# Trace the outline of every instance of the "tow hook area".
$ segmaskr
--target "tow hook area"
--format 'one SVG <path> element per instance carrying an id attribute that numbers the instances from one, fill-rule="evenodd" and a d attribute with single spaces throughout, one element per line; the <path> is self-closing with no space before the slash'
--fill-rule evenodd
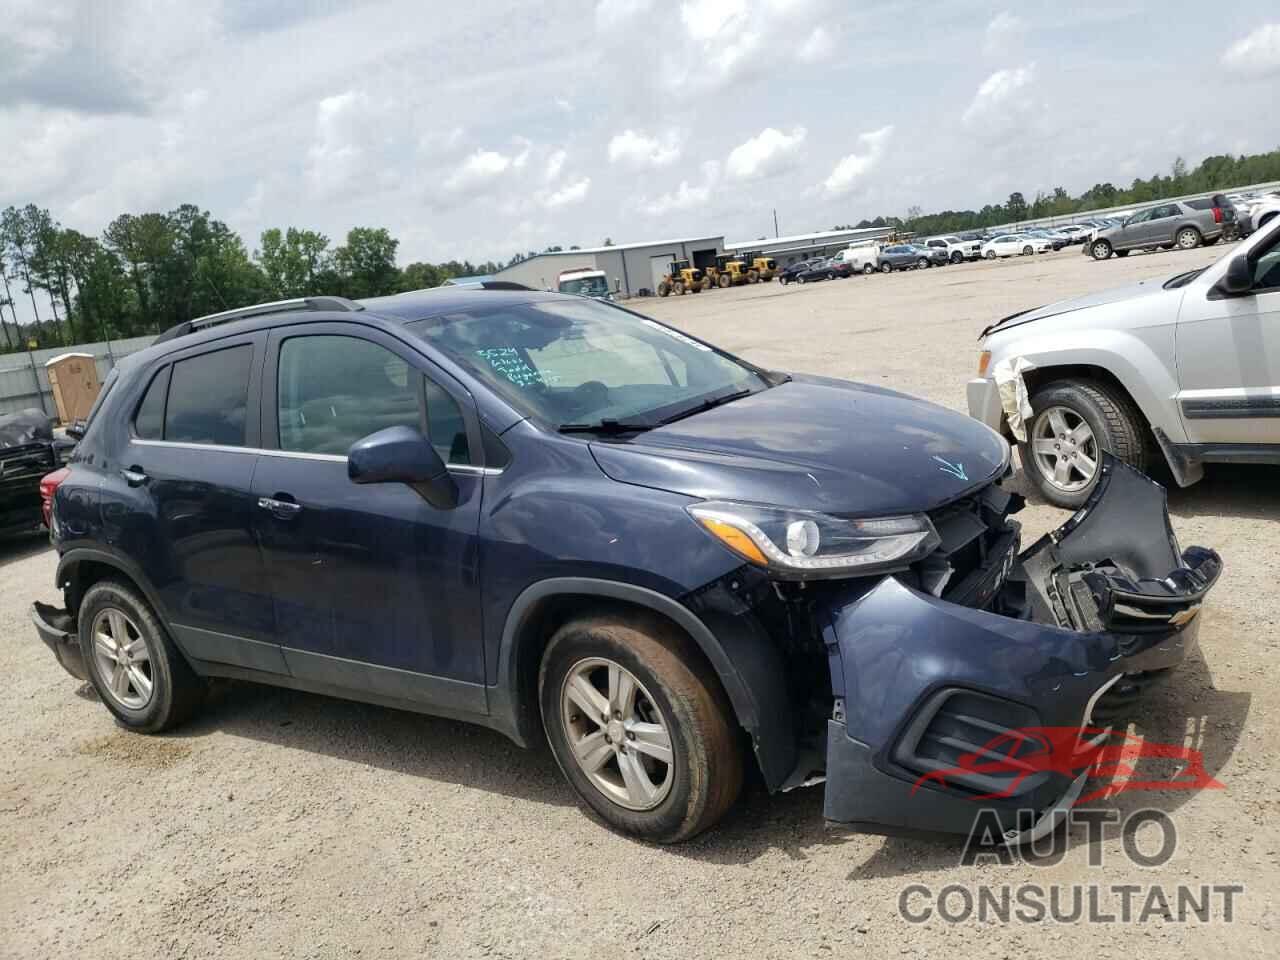
<path id="1" fill-rule="evenodd" d="M 60 665 L 72 676 L 82 681 L 88 681 L 75 622 L 67 611 L 42 602 L 34 602 L 30 611 L 31 618 L 42 641 L 51 649 Z"/>
<path id="2" fill-rule="evenodd" d="M 1163 488 L 1121 463 L 1104 456 L 1102 478 L 1088 502 L 1064 524 L 1020 554 L 1004 586 L 983 610 L 951 603 L 887 577 L 867 593 L 833 609 L 824 633 L 837 709 L 828 723 L 826 819 L 871 832 L 919 831 L 966 834 L 982 808 L 994 810 L 1008 837 L 1027 837 L 1049 829 L 1080 793 L 1083 772 L 1069 764 L 1040 766 L 1013 755 L 1031 742 L 1080 737 L 1103 721 L 1101 701 L 1133 678 L 1157 673 L 1179 664 L 1197 644 L 1200 605 L 1222 570 L 1215 551 L 1195 546 L 1180 552 L 1169 522 Z"/>

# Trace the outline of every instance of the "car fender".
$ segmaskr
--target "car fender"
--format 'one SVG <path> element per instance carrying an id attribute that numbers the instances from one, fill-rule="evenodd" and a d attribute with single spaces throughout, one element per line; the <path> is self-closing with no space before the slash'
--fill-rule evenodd
<path id="1" fill-rule="evenodd" d="M 789 697 L 778 650 L 763 628 L 751 618 L 733 618 L 734 630 L 717 635 L 703 618 L 678 600 L 632 583 L 582 577 L 556 577 L 535 582 L 519 594 L 506 616 L 500 644 L 496 686 L 490 687 L 490 715 L 496 726 L 517 742 L 528 746 L 537 739 L 539 709 L 535 697 L 520 689 L 521 644 L 534 640 L 525 630 L 540 602 L 559 596 L 586 596 L 625 602 L 651 611 L 673 622 L 691 638 L 716 672 L 739 723 L 749 734 L 769 789 L 777 789 L 793 768 L 797 751 L 790 723 Z M 714 603 L 715 587 L 700 592 L 699 610 L 711 616 L 725 612 L 727 624 L 733 611 Z"/>
<path id="2" fill-rule="evenodd" d="M 124 554 L 104 544 L 92 546 L 80 546 L 67 549 L 60 558 L 55 576 L 55 583 L 61 589 L 72 588 L 74 598 L 68 601 L 77 609 L 84 591 L 79 584 L 78 568 L 85 563 L 97 563 L 117 570 L 130 580 L 144 595 L 148 602 L 166 624 L 168 618 L 159 594 L 139 564 Z"/>
<path id="3" fill-rule="evenodd" d="M 1153 429 L 1158 429 L 1175 442 L 1187 441 L 1181 418 L 1170 399 L 1178 392 L 1174 355 L 1174 326 L 1181 300 L 1170 302 L 1155 297 L 1157 303 L 1121 301 L 1057 318 L 1047 318 L 1017 328 L 1007 342 L 1001 342 L 998 332 L 988 339 L 987 348 L 992 351 L 991 366 L 1004 359 L 1025 358 L 1045 373 L 1056 367 L 1094 366 L 1109 372 L 1126 390 Z M 1143 325 L 1140 319 L 1144 310 L 1161 309 L 1167 312 L 1167 323 Z"/>

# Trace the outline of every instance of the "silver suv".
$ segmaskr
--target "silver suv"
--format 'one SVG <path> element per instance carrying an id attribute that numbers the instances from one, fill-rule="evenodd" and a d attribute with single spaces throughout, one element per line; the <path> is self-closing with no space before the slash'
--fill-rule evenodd
<path id="1" fill-rule="evenodd" d="M 978 377 L 967 384 L 970 415 L 1018 441 L 1023 468 L 1047 500 L 1073 509 L 1083 504 L 1098 481 L 1103 451 L 1144 470 L 1163 461 L 1178 484 L 1186 487 L 1200 478 L 1204 462 L 1280 463 L 1280 218 L 1276 218 L 1213 264 L 1164 280 L 1150 280 L 1004 317 L 983 331 Z"/>
<path id="2" fill-rule="evenodd" d="M 1083 253 L 1103 261 L 1114 253 L 1122 257 L 1136 249 L 1180 248 L 1192 249 L 1204 243 L 1211 244 L 1221 238 L 1227 225 L 1235 220 L 1234 208 L 1215 197 L 1185 201 L 1169 201 L 1137 212 L 1117 226 L 1097 230 L 1083 248 Z"/>

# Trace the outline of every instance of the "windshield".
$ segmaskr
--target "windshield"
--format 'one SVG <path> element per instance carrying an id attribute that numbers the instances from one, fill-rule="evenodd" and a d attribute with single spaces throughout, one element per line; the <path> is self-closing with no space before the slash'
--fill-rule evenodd
<path id="1" fill-rule="evenodd" d="M 739 361 L 659 323 L 604 304 L 588 301 L 550 300 L 453 313 L 407 324 L 408 328 L 464 366 L 519 410 L 557 428 L 573 424 L 597 424 L 606 420 L 653 425 L 700 407 L 704 401 L 743 391 L 755 392 L 771 386 L 763 377 Z"/>
<path id="2" fill-rule="evenodd" d="M 591 297 L 604 297 L 610 293 L 606 276 L 591 276 L 561 280 L 559 284 L 559 293 L 574 294 Z"/>
<path id="3" fill-rule="evenodd" d="M 1199 276 L 1208 267 L 1202 267 L 1174 276 L 1163 284 L 1164 289 L 1177 289 L 1185 286 Z"/>

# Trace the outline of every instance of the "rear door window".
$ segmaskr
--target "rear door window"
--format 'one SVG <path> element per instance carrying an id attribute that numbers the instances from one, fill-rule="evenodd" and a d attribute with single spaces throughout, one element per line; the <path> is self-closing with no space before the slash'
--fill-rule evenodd
<path id="1" fill-rule="evenodd" d="M 177 361 L 173 365 L 164 416 L 163 437 L 165 441 L 244 447 L 248 385 L 253 348 L 249 343 Z"/>

